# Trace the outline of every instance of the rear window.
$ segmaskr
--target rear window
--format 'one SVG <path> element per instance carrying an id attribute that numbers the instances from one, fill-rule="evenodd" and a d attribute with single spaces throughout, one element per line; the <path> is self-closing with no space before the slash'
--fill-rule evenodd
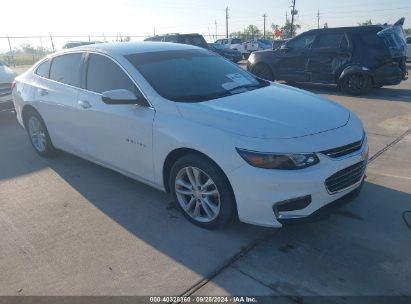
<path id="1" fill-rule="evenodd" d="M 180 37 L 180 41 L 178 42 L 185 44 L 202 47 L 204 48 L 208 48 L 208 46 L 203 36 L 199 35 L 181 35 Z"/>
<path id="2" fill-rule="evenodd" d="M 80 87 L 80 73 L 82 54 L 80 53 L 61 55 L 57 57 L 53 58 L 50 70 L 50 79 L 66 84 L 71 85 L 76 87 Z"/>
<path id="3" fill-rule="evenodd" d="M 231 44 L 241 44 L 242 42 L 242 40 L 237 38 L 235 38 L 231 40 Z"/>
<path id="4" fill-rule="evenodd" d="M 46 61 L 40 64 L 35 73 L 40 76 L 45 78 L 49 78 L 50 62 L 50 60 L 46 60 Z"/>

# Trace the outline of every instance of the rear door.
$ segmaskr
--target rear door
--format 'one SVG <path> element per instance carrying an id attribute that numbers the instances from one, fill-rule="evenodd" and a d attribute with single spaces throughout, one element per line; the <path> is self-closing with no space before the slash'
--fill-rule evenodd
<path id="1" fill-rule="evenodd" d="M 343 31 L 327 32 L 320 33 L 309 55 L 308 74 L 309 72 L 311 82 L 334 83 L 336 79 L 337 72 L 339 72 L 342 66 L 346 65 L 351 59 L 351 48 L 347 34 Z"/>
<path id="2" fill-rule="evenodd" d="M 308 81 L 309 77 L 308 76 L 307 67 L 311 48 L 314 42 L 316 37 L 316 33 L 307 33 L 298 36 L 291 40 L 276 52 L 276 62 L 274 63 L 275 69 L 276 79 L 282 80 L 297 81 Z"/>
<path id="3" fill-rule="evenodd" d="M 122 67 L 111 58 L 101 54 L 91 53 L 87 55 L 85 75 L 84 90 L 79 91 L 76 123 L 80 126 L 87 141 L 86 155 L 99 162 L 124 172 L 128 172 L 148 180 L 153 180 L 152 143 L 152 128 L 155 111 L 150 106 L 104 104 L 101 94 L 106 91 L 118 89 L 126 89 L 138 95 L 143 95 Z"/>
<path id="4" fill-rule="evenodd" d="M 35 93 L 36 97 L 36 106 L 44 119 L 53 142 L 56 146 L 65 150 L 76 152 L 80 152 L 84 144 L 82 138 L 82 134 L 78 132 L 76 121 L 76 114 L 78 89 L 81 85 L 81 66 L 83 57 L 83 53 L 70 53 L 57 56 L 39 66 L 36 72 L 39 77 L 37 77 Z"/>

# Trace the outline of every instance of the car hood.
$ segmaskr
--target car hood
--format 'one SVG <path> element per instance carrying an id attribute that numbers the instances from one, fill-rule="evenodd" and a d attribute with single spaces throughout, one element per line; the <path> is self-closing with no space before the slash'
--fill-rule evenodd
<path id="1" fill-rule="evenodd" d="M 332 130 L 346 125 L 350 117 L 350 111 L 343 107 L 319 96 L 305 91 L 278 84 L 273 84 L 267 87 L 226 97 L 198 103 L 178 103 L 179 111 L 184 118 L 242 136 L 257 138 L 295 138 Z"/>

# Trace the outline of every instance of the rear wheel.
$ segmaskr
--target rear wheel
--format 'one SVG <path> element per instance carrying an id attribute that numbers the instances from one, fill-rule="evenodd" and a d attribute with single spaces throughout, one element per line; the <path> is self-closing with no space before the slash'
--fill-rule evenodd
<path id="1" fill-rule="evenodd" d="M 44 157 L 50 157 L 56 154 L 57 150 L 54 147 L 52 143 L 47 129 L 44 122 L 39 113 L 31 109 L 25 116 L 25 124 L 31 143 L 35 150 L 38 154 Z"/>
<path id="2" fill-rule="evenodd" d="M 235 208 L 234 196 L 227 179 L 219 167 L 203 156 L 194 154 L 190 154 L 179 159 L 173 166 L 171 170 L 169 184 L 172 195 L 182 213 L 189 221 L 202 228 L 211 229 L 219 228 L 227 224 L 234 214 Z"/>
<path id="3" fill-rule="evenodd" d="M 274 81 L 274 76 L 272 71 L 269 66 L 265 64 L 259 63 L 254 67 L 252 71 L 254 75 L 263 79 L 271 81 Z"/>
<path id="4" fill-rule="evenodd" d="M 365 94 L 370 90 L 372 82 L 370 76 L 362 73 L 356 73 L 345 76 L 341 81 L 340 84 L 342 90 L 347 93 L 351 95 L 361 95 Z"/>

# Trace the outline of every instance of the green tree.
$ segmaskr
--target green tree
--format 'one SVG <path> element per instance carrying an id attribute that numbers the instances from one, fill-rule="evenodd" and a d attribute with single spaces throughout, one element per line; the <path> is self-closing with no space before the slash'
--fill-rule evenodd
<path id="1" fill-rule="evenodd" d="M 237 37 L 242 39 L 243 40 L 248 40 L 254 38 L 258 38 L 262 36 L 263 36 L 262 32 L 257 26 L 253 25 L 250 25 L 243 30 L 244 31 L 239 31 L 233 32 L 229 35 L 232 37 Z"/>
<path id="2" fill-rule="evenodd" d="M 29 44 L 25 43 L 20 46 L 24 53 L 31 54 L 35 54 L 36 52 L 35 48 L 33 47 Z"/>
<path id="3" fill-rule="evenodd" d="M 367 20 L 363 22 L 359 22 L 358 25 L 361 26 L 368 26 L 373 24 L 370 18 L 369 20 Z"/>
<path id="4" fill-rule="evenodd" d="M 404 31 L 406 35 L 411 35 L 411 28 L 406 28 L 408 29 L 404 29 Z"/>
<path id="5" fill-rule="evenodd" d="M 302 27 L 298 24 L 293 24 L 293 26 L 289 20 L 286 20 L 286 24 L 282 27 L 281 28 L 282 34 L 281 38 L 284 39 L 286 39 L 294 37 L 296 34 L 297 29 L 299 29 Z"/>

